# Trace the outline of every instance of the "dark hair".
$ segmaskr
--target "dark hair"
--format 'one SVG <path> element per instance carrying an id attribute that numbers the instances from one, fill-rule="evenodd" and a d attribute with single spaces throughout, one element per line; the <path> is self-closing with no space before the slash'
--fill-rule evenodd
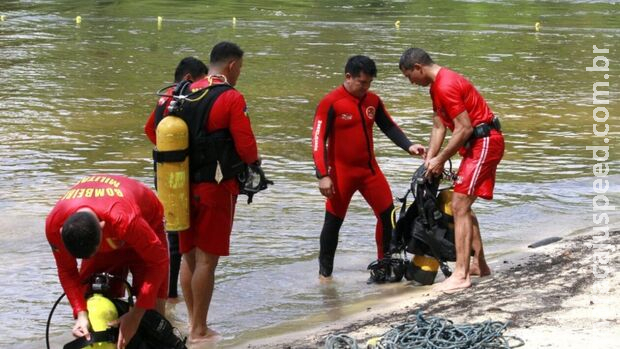
<path id="1" fill-rule="evenodd" d="M 180 82 L 186 74 L 190 74 L 192 77 L 194 79 L 208 73 L 208 69 L 206 65 L 200 60 L 194 57 L 190 56 L 182 59 L 177 66 L 174 75 L 174 82 Z"/>
<path id="2" fill-rule="evenodd" d="M 357 55 L 349 58 L 345 66 L 345 74 L 348 73 L 357 78 L 360 74 L 362 72 L 373 77 L 377 77 L 377 69 L 374 61 L 370 58 L 366 56 L 361 55 Z"/>
<path id="3" fill-rule="evenodd" d="M 70 216 L 63 224 L 61 235 L 64 244 L 67 249 L 74 257 L 83 259 L 91 257 L 95 253 L 100 242 L 101 234 L 101 227 L 96 216 L 88 212 L 76 212 Z"/>
<path id="4" fill-rule="evenodd" d="M 244 51 L 236 44 L 231 42 L 223 41 L 215 45 L 212 49 L 210 56 L 210 63 L 215 64 L 224 63 L 232 59 L 240 59 L 244 56 Z"/>
<path id="5" fill-rule="evenodd" d="M 399 69 L 403 70 L 404 69 L 408 70 L 413 68 L 415 64 L 430 65 L 434 63 L 434 62 L 428 54 L 427 52 L 420 48 L 409 48 L 402 54 L 399 63 Z"/>

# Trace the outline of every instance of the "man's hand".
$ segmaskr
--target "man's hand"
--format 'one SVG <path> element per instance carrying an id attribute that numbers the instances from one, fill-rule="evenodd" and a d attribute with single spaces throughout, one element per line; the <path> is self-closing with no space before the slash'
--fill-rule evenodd
<path id="1" fill-rule="evenodd" d="M 414 144 L 409 147 L 408 152 L 412 155 L 419 155 L 423 158 L 424 158 L 426 153 L 426 149 L 423 145 L 419 144 Z"/>
<path id="2" fill-rule="evenodd" d="M 117 345 L 117 349 L 124 349 L 128 344 L 136 333 L 139 326 L 141 320 L 145 312 L 145 309 L 137 307 L 133 307 L 130 311 L 123 315 L 117 320 L 109 324 L 112 325 L 119 325 L 119 331 Z"/>
<path id="3" fill-rule="evenodd" d="M 430 177 L 434 175 L 441 175 L 443 171 L 445 161 L 443 161 L 437 156 L 427 161 L 426 168 L 426 177 Z"/>
<path id="4" fill-rule="evenodd" d="M 319 189 L 322 195 L 328 198 L 332 197 L 335 193 L 335 191 L 333 183 L 330 177 L 328 176 L 324 176 L 326 177 L 321 178 L 319 182 Z"/>
<path id="5" fill-rule="evenodd" d="M 88 319 L 88 315 L 87 311 L 80 311 L 77 315 L 77 319 L 73 327 L 72 332 L 75 337 L 84 337 L 88 340 L 90 340 L 90 336 L 89 329 L 90 324 Z"/>

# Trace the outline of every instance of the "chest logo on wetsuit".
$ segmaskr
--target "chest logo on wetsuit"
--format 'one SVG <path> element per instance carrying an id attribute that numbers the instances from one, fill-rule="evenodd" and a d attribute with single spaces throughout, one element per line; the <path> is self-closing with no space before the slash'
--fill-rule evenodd
<path id="1" fill-rule="evenodd" d="M 165 104 L 167 100 L 166 97 L 161 97 L 158 102 L 158 105 L 161 106 Z"/>
<path id="2" fill-rule="evenodd" d="M 366 113 L 367 117 L 372 120 L 373 119 L 375 118 L 376 110 L 377 109 L 373 106 L 369 106 L 368 108 L 367 106 Z"/>
<path id="3" fill-rule="evenodd" d="M 353 116 L 354 115 L 347 113 L 343 113 L 345 114 L 341 114 L 340 117 L 343 120 L 352 120 Z"/>

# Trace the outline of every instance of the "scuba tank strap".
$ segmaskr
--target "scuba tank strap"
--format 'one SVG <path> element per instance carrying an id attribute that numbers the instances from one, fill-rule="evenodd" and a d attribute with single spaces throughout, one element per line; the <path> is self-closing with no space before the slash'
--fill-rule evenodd
<path id="1" fill-rule="evenodd" d="M 407 198 L 410 193 L 411 193 L 411 189 L 408 189 L 405 195 L 401 198 L 397 198 L 400 203 L 402 204 L 399 213 L 399 219 L 405 216 L 406 211 L 407 207 Z"/>
<path id="2" fill-rule="evenodd" d="M 84 337 L 80 337 L 64 345 L 62 349 L 80 349 L 85 347 L 96 343 L 103 342 L 116 343 L 118 339 L 119 328 L 111 327 L 104 331 L 92 332 L 90 334 L 90 340 L 88 340 Z"/>
<path id="3" fill-rule="evenodd" d="M 153 159 L 155 163 L 174 162 L 180 162 L 184 161 L 186 157 L 189 153 L 188 149 L 169 151 L 158 151 L 157 149 L 153 149 L 152 153 Z"/>

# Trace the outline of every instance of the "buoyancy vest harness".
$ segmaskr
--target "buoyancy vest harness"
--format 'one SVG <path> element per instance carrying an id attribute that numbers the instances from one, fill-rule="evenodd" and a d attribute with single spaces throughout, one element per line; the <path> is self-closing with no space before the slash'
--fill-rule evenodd
<path id="1" fill-rule="evenodd" d="M 217 98 L 223 93 L 234 88 L 227 84 L 217 84 L 195 91 L 188 95 L 182 96 L 184 88 L 175 90 L 174 100 L 171 104 L 170 113 L 180 117 L 188 124 L 189 133 L 190 181 L 194 183 L 203 182 L 214 182 L 237 177 L 241 173 L 245 171 L 247 166 L 241 159 L 237 153 L 233 139 L 229 129 L 222 129 L 211 132 L 206 132 L 206 127 L 211 110 Z M 156 110 L 156 122 L 161 119 Z"/>
<path id="2" fill-rule="evenodd" d="M 454 236 L 453 217 L 441 212 L 438 203 L 440 177 L 429 178 L 425 177 L 426 168 L 422 164 L 412 176 L 411 186 L 403 198 L 398 198 L 402 203 L 401 211 L 393 232 L 391 246 L 392 252 L 399 252 L 403 250 L 420 256 L 429 255 L 438 260 L 440 268 L 446 277 L 451 276 L 451 271 L 446 262 L 456 260 L 456 253 Z M 407 196 L 412 192 L 415 201 L 407 208 Z M 444 176 L 452 176 L 450 169 Z"/>

